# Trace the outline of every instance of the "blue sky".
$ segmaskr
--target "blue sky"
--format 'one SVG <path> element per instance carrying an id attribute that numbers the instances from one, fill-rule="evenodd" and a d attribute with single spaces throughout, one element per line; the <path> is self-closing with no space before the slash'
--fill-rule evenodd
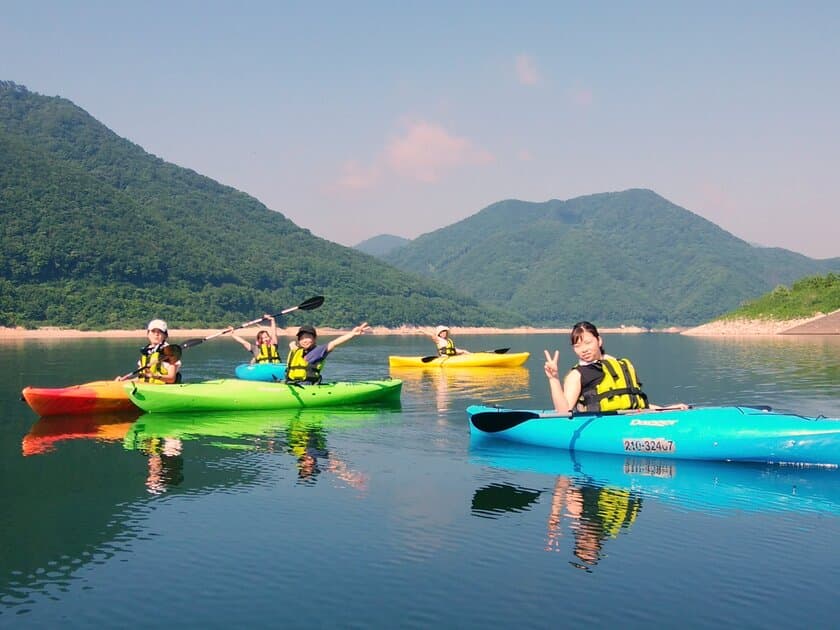
<path id="1" fill-rule="evenodd" d="M 535 201 L 646 187 L 750 242 L 787 248 L 816 258 L 840 256 L 840 3 L 828 2 L 319 2 L 63 2 L 4 0 L 0 25 L 0 76 L 43 94 L 68 98 L 115 131 L 154 154 L 246 192 L 318 235 L 349 246 L 383 232 L 412 238 L 470 216 L 491 203 L 510 198 Z"/>

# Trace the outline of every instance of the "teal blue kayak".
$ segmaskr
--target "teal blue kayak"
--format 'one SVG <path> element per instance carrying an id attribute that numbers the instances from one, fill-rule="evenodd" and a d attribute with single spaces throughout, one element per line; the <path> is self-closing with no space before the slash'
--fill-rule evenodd
<path id="1" fill-rule="evenodd" d="M 132 402 L 145 412 L 176 412 L 291 409 L 358 405 L 399 402 L 402 382 L 397 379 L 366 381 L 326 383 L 318 385 L 271 383 L 233 379 L 222 379 L 207 382 L 159 386 L 134 382 L 125 383 L 125 388 Z"/>
<path id="2" fill-rule="evenodd" d="M 271 382 L 279 382 L 285 380 L 285 364 L 279 363 L 257 363 L 253 364 L 247 363 L 238 365 L 235 369 L 235 374 L 236 378 L 244 380 Z"/>
<path id="3" fill-rule="evenodd" d="M 702 407 L 685 410 L 647 410 L 605 413 L 582 413 L 559 415 L 554 411 L 505 409 L 472 405 L 468 410 L 472 436 L 485 439 L 491 438 L 567 450 L 647 457 L 706 460 L 840 465 L 840 420 L 821 417 L 817 418 L 774 412 L 768 407 Z"/>

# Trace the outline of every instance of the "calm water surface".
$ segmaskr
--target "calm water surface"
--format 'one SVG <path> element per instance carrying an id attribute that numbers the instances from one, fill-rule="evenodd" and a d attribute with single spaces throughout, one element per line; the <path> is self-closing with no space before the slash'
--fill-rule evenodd
<path id="1" fill-rule="evenodd" d="M 283 627 L 557 627 L 590 624 L 630 627 L 834 627 L 840 617 L 840 470 L 644 460 L 471 443 L 464 408 L 480 401 L 530 409 L 550 406 L 542 368 L 542 348 L 560 348 L 566 365 L 574 359 L 564 337 L 538 335 L 458 337 L 459 344 L 475 350 L 505 347 L 533 353 L 525 368 L 469 371 L 387 370 L 388 354 L 428 355 L 432 344 L 418 337 L 362 337 L 336 351 L 324 369 L 329 380 L 395 376 L 405 380 L 401 406 L 397 409 L 38 419 L 18 397 L 23 385 L 62 386 L 129 372 L 141 340 L 0 342 L 2 420 L 0 426 L 2 508 L 0 520 L 0 627 L 148 627 L 161 625 Z M 610 354 L 631 356 L 654 402 L 766 404 L 808 415 L 840 416 L 840 338 L 702 339 L 653 334 L 604 336 Z M 220 338 L 184 352 L 186 380 L 229 376 L 244 355 L 237 344 Z"/>

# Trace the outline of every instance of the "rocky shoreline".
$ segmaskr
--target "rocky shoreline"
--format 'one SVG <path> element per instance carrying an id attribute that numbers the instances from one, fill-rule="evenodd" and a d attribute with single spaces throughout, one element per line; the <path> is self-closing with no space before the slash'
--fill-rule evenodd
<path id="1" fill-rule="evenodd" d="M 145 338 L 145 331 L 124 329 L 97 331 L 86 331 L 56 327 L 47 327 L 32 329 L 0 327 L 0 339 L 61 339 L 84 338 Z M 522 327 L 509 329 L 482 327 L 453 327 L 451 328 L 453 335 L 539 334 L 568 334 L 569 328 L 544 328 Z M 393 328 L 372 326 L 372 334 L 410 336 L 426 336 L 431 329 L 408 326 Z M 170 338 L 178 340 L 196 337 L 205 337 L 219 332 L 220 329 L 206 329 L 190 328 L 188 329 L 170 329 Z M 636 327 L 602 328 L 603 333 L 638 333 L 651 332 L 647 329 Z M 350 329 L 340 329 L 324 327 L 318 327 L 319 336 L 334 336 L 346 333 Z M 280 336 L 293 337 L 298 330 L 297 326 L 278 329 Z M 237 330 L 237 334 L 247 337 L 256 334 L 257 325 L 249 328 Z"/>
<path id="2" fill-rule="evenodd" d="M 829 316 L 819 315 L 809 318 L 782 321 L 768 320 L 722 320 L 687 329 L 680 328 L 652 329 L 632 326 L 598 329 L 605 334 L 635 334 L 653 332 L 680 334 L 696 336 L 762 336 L 783 334 L 804 324 L 816 323 L 821 319 L 827 320 L 824 327 L 812 325 L 807 334 L 836 334 L 836 323 L 832 323 L 837 312 Z M 56 327 L 47 327 L 35 329 L 0 327 L 0 340 L 33 339 L 114 338 L 145 338 L 145 331 L 124 329 L 99 331 L 86 331 Z M 453 335 L 515 334 L 520 335 L 547 334 L 566 335 L 570 328 L 547 328 L 519 327 L 511 329 L 478 327 L 452 327 Z M 427 334 L 428 329 L 410 326 L 391 328 L 374 326 L 371 333 L 381 335 L 422 336 Z M 170 330 L 170 338 L 177 340 L 198 337 L 205 337 L 219 332 L 220 329 L 186 328 Z M 321 336 L 331 336 L 343 334 L 347 329 L 319 328 Z M 282 336 L 291 337 L 297 332 L 297 325 L 278 330 Z M 257 327 L 238 331 L 243 335 L 253 335 Z"/>

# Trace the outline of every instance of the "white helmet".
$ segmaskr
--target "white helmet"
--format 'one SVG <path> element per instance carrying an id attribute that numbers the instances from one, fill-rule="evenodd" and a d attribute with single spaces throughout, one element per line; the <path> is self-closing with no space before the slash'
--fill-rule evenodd
<path id="1" fill-rule="evenodd" d="M 449 332 L 450 330 L 448 326 L 441 325 L 436 327 L 435 332 L 438 337 L 442 332 L 446 331 Z"/>
<path id="2" fill-rule="evenodd" d="M 164 320 L 160 319 L 152 319 L 147 326 L 147 331 L 151 331 L 156 329 L 168 334 L 168 328 L 167 324 Z"/>

